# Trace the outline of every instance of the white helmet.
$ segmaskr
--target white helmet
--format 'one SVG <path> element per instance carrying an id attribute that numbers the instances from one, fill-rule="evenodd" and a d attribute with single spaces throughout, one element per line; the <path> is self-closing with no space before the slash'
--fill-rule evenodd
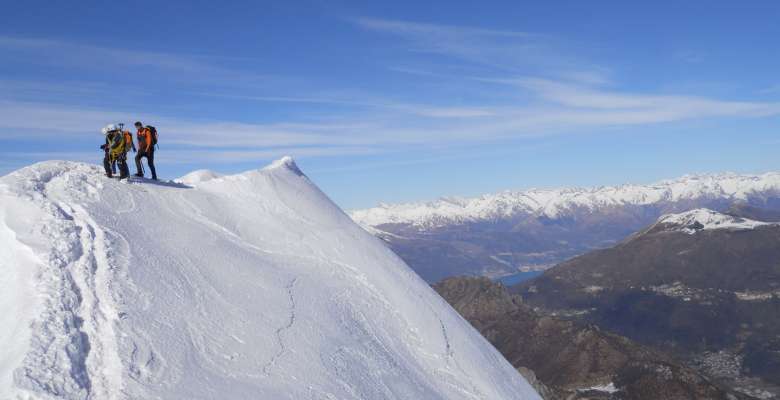
<path id="1" fill-rule="evenodd" d="M 115 131 L 119 129 L 117 125 L 115 124 L 109 124 L 102 128 L 101 132 L 105 135 L 106 135 L 110 132 Z"/>

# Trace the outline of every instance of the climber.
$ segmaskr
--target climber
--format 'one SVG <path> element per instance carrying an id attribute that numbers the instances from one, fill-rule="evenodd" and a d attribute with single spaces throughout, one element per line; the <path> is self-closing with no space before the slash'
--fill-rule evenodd
<path id="1" fill-rule="evenodd" d="M 153 180 L 158 180 L 154 163 L 154 154 L 155 146 L 157 143 L 157 130 L 152 126 L 145 126 L 138 120 L 134 125 L 137 130 L 138 150 L 135 157 L 136 169 L 136 176 L 140 177 L 144 176 L 141 158 L 146 157 L 147 161 Z"/>
<path id="2" fill-rule="evenodd" d="M 129 169 L 126 161 L 128 148 L 127 140 L 128 132 L 122 130 L 122 124 L 109 124 L 101 130 L 105 136 L 105 143 L 100 147 L 105 151 L 105 156 L 103 161 L 105 172 L 107 177 L 113 177 L 112 165 L 115 161 L 119 168 L 120 175 L 119 180 L 129 177 Z"/>

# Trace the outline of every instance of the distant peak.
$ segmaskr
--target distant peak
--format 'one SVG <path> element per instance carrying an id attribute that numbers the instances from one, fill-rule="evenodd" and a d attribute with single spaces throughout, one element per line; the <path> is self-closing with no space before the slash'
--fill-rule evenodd
<path id="1" fill-rule="evenodd" d="M 297 175 L 302 176 L 304 175 L 297 165 L 294 160 L 291 156 L 285 156 L 273 162 L 263 169 L 267 171 L 274 170 L 285 169 L 289 170 Z"/>
<path id="2" fill-rule="evenodd" d="M 669 228 L 675 231 L 681 231 L 690 234 L 694 234 L 700 231 L 707 230 L 723 229 L 736 230 L 746 230 L 753 229 L 759 226 L 772 225 L 771 223 L 762 222 L 733 216 L 721 213 L 705 208 L 700 208 L 677 214 L 667 214 L 660 217 L 657 224 Z"/>

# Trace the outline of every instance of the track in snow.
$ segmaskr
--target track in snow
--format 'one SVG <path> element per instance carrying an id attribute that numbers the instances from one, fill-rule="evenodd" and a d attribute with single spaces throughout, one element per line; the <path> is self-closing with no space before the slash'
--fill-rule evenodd
<path id="1" fill-rule="evenodd" d="M 106 234 L 80 205 L 58 201 L 50 188 L 70 184 L 62 181 L 64 174 L 52 174 L 41 179 L 31 200 L 49 211 L 49 220 L 43 228 L 51 244 L 45 269 L 39 272 L 44 282 L 43 293 L 47 303 L 46 312 L 34 322 L 33 350 L 29 352 L 24 364 L 14 375 L 19 386 L 32 391 L 45 393 L 65 399 L 114 399 L 121 388 L 121 363 L 117 350 L 114 322 L 116 318 L 116 309 L 110 293 L 111 267 L 105 244 Z M 81 182 L 83 184 L 94 188 L 93 183 Z"/>

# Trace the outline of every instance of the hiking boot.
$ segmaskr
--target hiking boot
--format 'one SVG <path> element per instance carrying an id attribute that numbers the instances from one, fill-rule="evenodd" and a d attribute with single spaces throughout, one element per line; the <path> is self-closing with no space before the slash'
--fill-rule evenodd
<path id="1" fill-rule="evenodd" d="M 135 174 L 134 175 L 134 176 L 138 177 L 142 177 L 145 175 L 142 173 L 137 173 Z"/>

